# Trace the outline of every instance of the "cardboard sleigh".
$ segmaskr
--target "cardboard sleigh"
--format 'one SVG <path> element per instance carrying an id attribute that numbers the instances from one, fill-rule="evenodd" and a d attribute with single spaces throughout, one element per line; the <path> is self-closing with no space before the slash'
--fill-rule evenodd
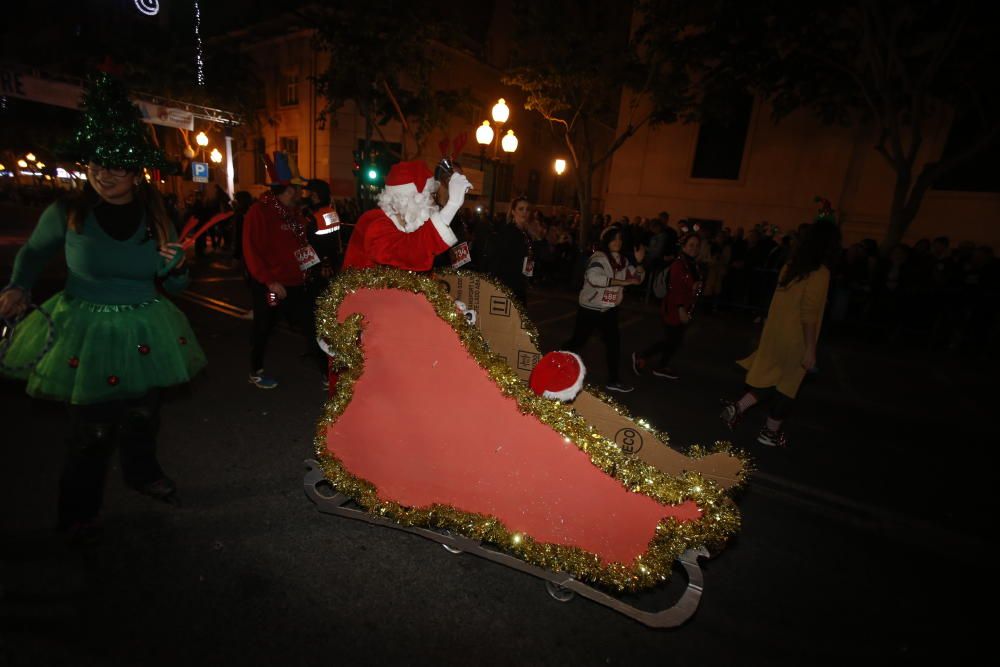
<path id="1" fill-rule="evenodd" d="M 739 528 L 739 512 L 726 492 L 745 476 L 742 461 L 727 454 L 693 460 L 680 455 L 669 474 L 635 456 L 661 438 L 594 394 L 580 395 L 593 423 L 575 406 L 533 395 L 524 379 L 528 364 L 509 364 L 513 348 L 482 316 L 482 304 L 494 304 L 499 313 L 501 298 L 532 346 L 522 350 L 537 355 L 533 332 L 511 295 L 483 277 L 453 273 L 431 277 L 388 268 L 346 273 L 332 285 L 318 309 L 320 335 L 341 367 L 339 377 L 315 438 L 317 461 L 308 461 L 303 490 L 322 512 L 397 528 L 437 541 L 453 553 L 466 552 L 545 579 L 551 597 L 564 602 L 577 593 L 652 627 L 674 627 L 691 617 L 699 605 L 703 581 L 698 559 L 721 545 Z M 689 580 L 678 600 L 666 608 L 648 612 L 624 601 L 618 594 L 651 589 L 667 581 L 676 562 Z M 626 454 L 608 434 L 626 427 L 650 438 L 648 445 Z M 464 310 L 455 304 L 458 293 L 466 298 Z"/>

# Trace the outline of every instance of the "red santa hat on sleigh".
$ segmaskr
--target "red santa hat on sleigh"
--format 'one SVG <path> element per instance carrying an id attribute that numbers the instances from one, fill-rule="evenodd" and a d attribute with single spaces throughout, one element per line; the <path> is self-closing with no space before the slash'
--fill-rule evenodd
<path id="1" fill-rule="evenodd" d="M 565 402 L 572 401 L 582 389 L 586 370 L 581 358 L 577 354 L 566 351 L 555 351 L 546 354 L 542 357 L 532 370 L 529 379 L 529 386 L 536 395 Z"/>
<path id="2" fill-rule="evenodd" d="M 397 163 L 391 167 L 386 177 L 384 191 L 379 195 L 378 205 L 401 231 L 411 233 L 422 226 L 438 209 L 433 200 L 433 195 L 438 186 L 431 171 L 423 161 L 418 160 Z"/>

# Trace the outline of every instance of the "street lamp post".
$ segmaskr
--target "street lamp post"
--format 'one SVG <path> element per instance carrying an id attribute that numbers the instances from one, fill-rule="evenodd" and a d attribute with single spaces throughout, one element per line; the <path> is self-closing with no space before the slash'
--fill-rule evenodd
<path id="1" fill-rule="evenodd" d="M 476 132 L 476 139 L 481 147 L 481 170 L 486 162 L 486 146 L 492 143 L 493 147 L 492 157 L 488 159 L 492 166 L 492 182 L 490 196 L 489 213 L 491 222 L 494 216 L 497 181 L 497 172 L 500 161 L 498 155 L 500 148 L 509 155 L 517 150 L 518 140 L 511 128 L 501 140 L 500 130 L 509 117 L 509 108 L 501 97 L 491 110 L 491 115 L 496 126 L 496 131 L 491 127 L 489 120 L 484 120 Z"/>
<path id="2" fill-rule="evenodd" d="M 205 162 L 205 149 L 208 145 L 209 141 L 207 136 L 203 130 L 196 135 L 195 140 L 197 144 L 201 149 L 202 157 L 202 161 Z"/>
<path id="3" fill-rule="evenodd" d="M 557 158 L 554 162 L 554 170 L 556 175 L 554 184 L 552 201 L 553 205 L 557 203 L 557 196 L 559 188 L 561 175 L 565 172 L 567 164 L 565 159 Z"/>

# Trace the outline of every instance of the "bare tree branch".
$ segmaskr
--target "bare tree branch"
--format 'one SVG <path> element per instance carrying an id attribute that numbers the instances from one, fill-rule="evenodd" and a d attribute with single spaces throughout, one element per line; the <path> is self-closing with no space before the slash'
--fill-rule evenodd
<path id="1" fill-rule="evenodd" d="M 619 135 L 609 147 L 602 157 L 593 163 L 594 170 L 611 157 L 626 140 L 632 136 L 644 125 L 650 120 L 651 115 L 648 115 L 637 123 L 628 125 L 621 135 Z"/>

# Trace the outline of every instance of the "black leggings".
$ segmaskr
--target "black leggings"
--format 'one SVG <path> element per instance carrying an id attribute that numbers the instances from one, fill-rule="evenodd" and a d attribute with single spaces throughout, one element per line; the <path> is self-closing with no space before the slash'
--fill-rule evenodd
<path id="1" fill-rule="evenodd" d="M 745 385 L 744 392 L 752 393 L 757 399 L 758 403 L 762 403 L 766 400 L 770 400 L 769 416 L 773 419 L 779 421 L 784 421 L 787 417 L 794 403 L 795 399 L 785 395 L 773 388 L 763 389 Z"/>
<path id="2" fill-rule="evenodd" d="M 160 424 L 159 417 L 160 398 L 159 391 L 154 390 L 141 397 L 87 405 L 70 405 L 69 410 L 70 433 L 67 442 L 67 453 L 59 484 L 58 519 L 60 528 L 70 528 L 74 523 L 96 519 L 101 507 L 106 477 L 111 456 L 117 446 L 124 481 L 128 486 L 140 490 L 152 483 L 166 478 L 156 456 L 156 438 Z"/>
<path id="3" fill-rule="evenodd" d="M 660 368 L 667 368 L 671 359 L 682 343 L 687 326 L 683 325 L 674 325 L 664 324 L 664 333 L 662 339 L 645 349 L 639 356 L 644 359 L 650 359 L 655 353 L 660 353 Z"/>
<path id="4" fill-rule="evenodd" d="M 574 330 L 571 338 L 562 344 L 561 349 L 576 352 L 585 344 L 595 330 L 599 328 L 605 345 L 608 374 L 608 383 L 618 382 L 619 376 L 620 338 L 618 322 L 618 308 L 614 307 L 604 311 L 593 310 L 579 306 L 578 310 Z"/>
<path id="5" fill-rule="evenodd" d="M 305 352 L 314 358 L 321 373 L 325 376 L 327 369 L 326 357 L 315 341 L 315 295 L 306 286 L 285 287 L 287 296 L 274 306 L 268 305 L 268 294 L 270 290 L 264 285 L 255 281 L 250 281 L 253 307 L 253 319 L 251 337 L 250 372 L 264 368 L 264 357 L 270 335 L 280 316 L 284 316 L 291 326 L 307 337 Z"/>

